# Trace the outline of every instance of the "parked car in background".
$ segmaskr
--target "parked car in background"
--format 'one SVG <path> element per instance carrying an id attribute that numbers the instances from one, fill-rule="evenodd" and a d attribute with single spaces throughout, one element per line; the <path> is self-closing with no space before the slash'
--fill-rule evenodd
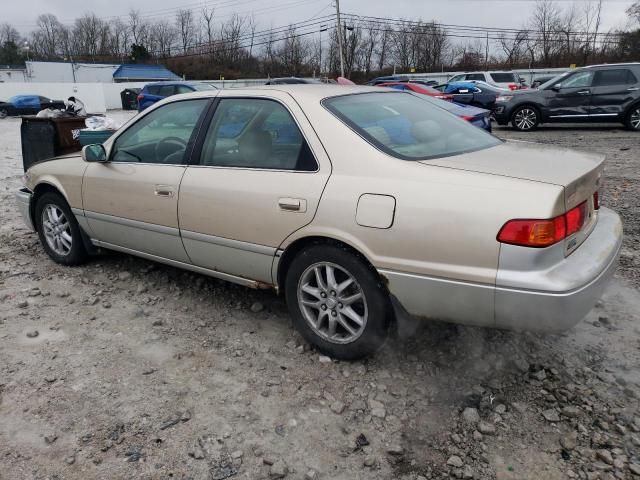
<path id="1" fill-rule="evenodd" d="M 555 122 L 622 122 L 628 129 L 640 132 L 640 63 L 600 65 L 580 68 L 566 73 L 542 85 L 537 89 L 515 91 L 497 98 L 494 114 L 497 122 L 501 125 L 507 125 L 510 121 L 515 129 L 526 131 L 535 129 L 542 123 Z"/>
<path id="2" fill-rule="evenodd" d="M 383 83 L 394 82 L 402 82 L 419 84 L 427 86 L 433 86 L 438 85 L 438 82 L 434 80 L 430 80 L 426 78 L 411 77 L 404 75 L 387 76 L 379 77 L 373 79 L 366 83 L 366 85 L 377 86 Z"/>
<path id="3" fill-rule="evenodd" d="M 284 293 L 292 320 L 305 339 L 324 353 L 340 359 L 355 359 L 375 352 L 384 342 L 392 325 L 417 317 L 479 326 L 557 332 L 574 326 L 596 304 L 616 267 L 622 240 L 622 225 L 618 215 L 597 203 L 604 156 L 521 142 L 504 142 L 435 107 L 436 98 L 388 89 L 342 86 L 312 85 L 307 88 L 284 87 L 203 92 L 171 98 L 137 116 L 103 144 L 85 146 L 81 156 L 67 156 L 34 164 L 25 173 L 25 186 L 15 197 L 26 223 L 38 232 L 43 249 L 54 261 L 64 265 L 80 265 L 96 247 L 120 251 L 254 288 L 271 288 Z"/>
<path id="4" fill-rule="evenodd" d="M 216 87 L 206 82 L 170 82 L 166 81 L 152 83 L 145 85 L 137 98 L 138 104 L 138 111 L 140 112 L 157 102 L 165 98 L 178 94 L 192 93 L 196 91 L 216 90 Z"/>
<path id="5" fill-rule="evenodd" d="M 498 88 L 487 84 L 483 82 L 454 82 L 434 87 L 434 88 L 439 91 L 452 96 L 453 100 L 457 103 L 474 106 L 491 110 L 493 109 L 497 97 L 509 91 L 507 90 Z"/>
<path id="6" fill-rule="evenodd" d="M 507 71 L 494 71 L 492 72 L 470 72 L 456 75 L 449 79 L 449 83 L 475 80 L 482 81 L 495 86 L 512 90 L 521 89 L 520 78 L 516 73 Z"/>
<path id="7" fill-rule="evenodd" d="M 52 100 L 44 96 L 32 95 L 16 95 L 9 98 L 6 102 L 0 101 L 0 119 L 8 116 L 27 115 L 35 115 L 40 111 L 48 108 L 65 110 L 66 107 L 64 101 L 60 100 Z"/>
<path id="8" fill-rule="evenodd" d="M 412 83 L 391 82 L 378 85 L 380 87 L 389 87 L 397 90 L 406 91 L 436 99 L 436 105 L 469 122 L 473 125 L 489 132 L 492 132 L 491 115 L 491 111 L 486 109 L 478 108 L 468 105 L 453 103 L 454 97 L 455 96 L 443 93 L 433 88 Z"/>

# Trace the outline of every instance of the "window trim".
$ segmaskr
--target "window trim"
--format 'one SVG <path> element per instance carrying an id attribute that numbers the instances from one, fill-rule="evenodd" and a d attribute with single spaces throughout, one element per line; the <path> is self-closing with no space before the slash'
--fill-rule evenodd
<path id="1" fill-rule="evenodd" d="M 242 96 L 233 95 L 229 96 L 216 96 L 209 109 L 200 130 L 202 134 L 198 136 L 197 140 L 191 153 L 191 160 L 188 166 L 195 168 L 208 168 L 230 170 L 243 170 L 273 172 L 282 172 L 302 174 L 314 174 L 319 173 L 321 168 L 318 156 L 315 152 L 297 118 L 288 106 L 280 100 L 272 97 L 264 96 Z M 211 123 L 220 103 L 223 100 L 266 100 L 275 102 L 282 106 L 288 112 L 305 141 L 312 155 L 316 165 L 316 170 L 311 170 L 279 169 L 248 167 L 240 167 L 213 165 L 202 165 L 200 162 L 205 140 L 207 136 Z"/>
<path id="2" fill-rule="evenodd" d="M 184 167 L 188 166 L 193 154 L 195 143 L 202 127 L 204 119 L 212 104 L 214 98 L 188 98 L 171 101 L 161 105 L 148 111 L 116 136 L 109 147 L 107 163 L 134 165 L 151 165 L 172 167 L 173 166 L 180 166 Z M 164 107 L 175 104 L 195 100 L 200 100 L 206 103 L 195 125 L 185 149 L 185 155 L 181 164 L 169 164 L 150 162 L 134 162 L 112 161 L 116 150 L 116 144 L 123 134 L 124 134 L 147 116 Z"/>
<path id="3" fill-rule="evenodd" d="M 439 155 L 435 155 L 419 158 L 411 157 L 398 153 L 387 147 L 366 132 L 345 116 L 329 107 L 326 103 L 327 100 L 344 97 L 360 95 L 375 94 L 408 94 L 420 98 L 424 95 L 408 91 L 386 91 L 375 92 L 368 91 L 364 92 L 352 93 L 327 97 L 321 101 L 321 105 L 330 113 L 347 126 L 350 130 L 361 138 L 371 146 L 377 150 L 393 159 L 398 160 L 416 162 L 420 162 L 456 156 L 496 147 L 506 142 L 488 133 L 486 133 L 499 142 L 495 145 L 479 148 L 473 148 L 451 153 Z M 456 116 L 456 115 L 447 110 L 441 109 L 449 114 Z M 436 108 L 441 108 L 436 105 L 432 105 Z"/>

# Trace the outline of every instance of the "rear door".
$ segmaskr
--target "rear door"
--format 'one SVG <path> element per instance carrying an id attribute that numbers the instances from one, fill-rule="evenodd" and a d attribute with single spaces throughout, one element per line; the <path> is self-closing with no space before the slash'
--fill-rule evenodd
<path id="1" fill-rule="evenodd" d="M 563 120 L 583 120 L 588 119 L 590 111 L 591 99 L 591 90 L 594 72 L 589 70 L 574 73 L 561 79 L 553 85 L 549 91 L 548 104 L 548 114 L 550 119 Z"/>
<path id="2" fill-rule="evenodd" d="M 288 236 L 312 221 L 331 170 L 330 162 L 304 113 L 288 94 L 276 91 L 256 96 L 245 92 L 222 92 L 205 134 L 199 142 L 196 164 L 188 167 L 181 184 L 178 214 L 181 234 L 187 253 L 194 264 L 231 275 L 271 284 L 273 262 L 277 249 Z"/>
<path id="3" fill-rule="evenodd" d="M 594 121 L 610 119 L 611 118 L 615 119 L 622 115 L 633 100 L 638 97 L 637 93 L 639 89 L 638 82 L 639 81 L 631 70 L 627 68 L 611 68 L 613 69 L 600 70 L 596 71 L 594 75 L 591 98 L 590 119 Z"/>

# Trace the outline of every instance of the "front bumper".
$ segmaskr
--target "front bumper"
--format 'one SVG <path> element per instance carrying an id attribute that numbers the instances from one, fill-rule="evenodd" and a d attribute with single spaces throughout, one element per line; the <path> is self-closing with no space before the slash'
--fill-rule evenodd
<path id="1" fill-rule="evenodd" d="M 26 188 L 21 188 L 15 195 L 16 202 L 18 206 L 18 209 L 22 216 L 25 224 L 29 229 L 33 231 L 35 230 L 31 216 L 31 203 L 33 195 L 31 191 Z"/>
<path id="2" fill-rule="evenodd" d="M 463 324 L 519 330 L 554 332 L 569 329 L 585 317 L 599 299 L 615 271 L 622 243 L 622 222 L 615 212 L 603 207 L 599 210 L 597 223 L 589 236 L 573 253 L 565 257 L 565 246 L 562 242 L 548 249 L 535 249 L 502 244 L 495 284 L 482 284 L 381 269 L 379 271 L 392 295 L 408 313 L 414 316 Z"/>
<path id="3" fill-rule="evenodd" d="M 510 112 L 506 105 L 500 104 L 496 104 L 493 110 L 493 115 L 496 121 L 500 125 L 507 125 L 509 121 L 509 114 Z"/>

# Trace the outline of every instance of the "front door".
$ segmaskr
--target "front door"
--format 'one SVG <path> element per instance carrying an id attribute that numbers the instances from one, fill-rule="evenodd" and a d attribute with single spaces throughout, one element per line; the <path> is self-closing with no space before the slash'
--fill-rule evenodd
<path id="1" fill-rule="evenodd" d="M 83 182 L 83 207 L 93 238 L 104 243 L 105 247 L 113 246 L 128 249 L 182 262 L 189 262 L 179 235 L 177 214 L 179 186 L 195 139 L 196 125 L 210 103 L 210 99 L 196 99 L 170 103 L 148 113 L 117 137 L 109 150 L 109 161 L 102 163 L 90 163 L 86 171 Z"/>
<path id="2" fill-rule="evenodd" d="M 549 89 L 548 111 L 550 119 L 583 120 L 588 118 L 591 100 L 591 88 L 593 76 L 593 71 L 581 71 L 563 78 Z"/>
<path id="3" fill-rule="evenodd" d="M 275 92 L 263 97 L 238 96 L 225 92 L 220 94 L 218 104 L 201 146 L 198 165 L 189 166 L 181 184 L 179 210 L 180 230 L 187 253 L 194 264 L 234 276 L 272 284 L 271 270 L 276 250 L 290 234 L 313 220 L 323 190 L 330 174 L 330 164 L 322 147 L 301 110 L 286 94 Z"/>

